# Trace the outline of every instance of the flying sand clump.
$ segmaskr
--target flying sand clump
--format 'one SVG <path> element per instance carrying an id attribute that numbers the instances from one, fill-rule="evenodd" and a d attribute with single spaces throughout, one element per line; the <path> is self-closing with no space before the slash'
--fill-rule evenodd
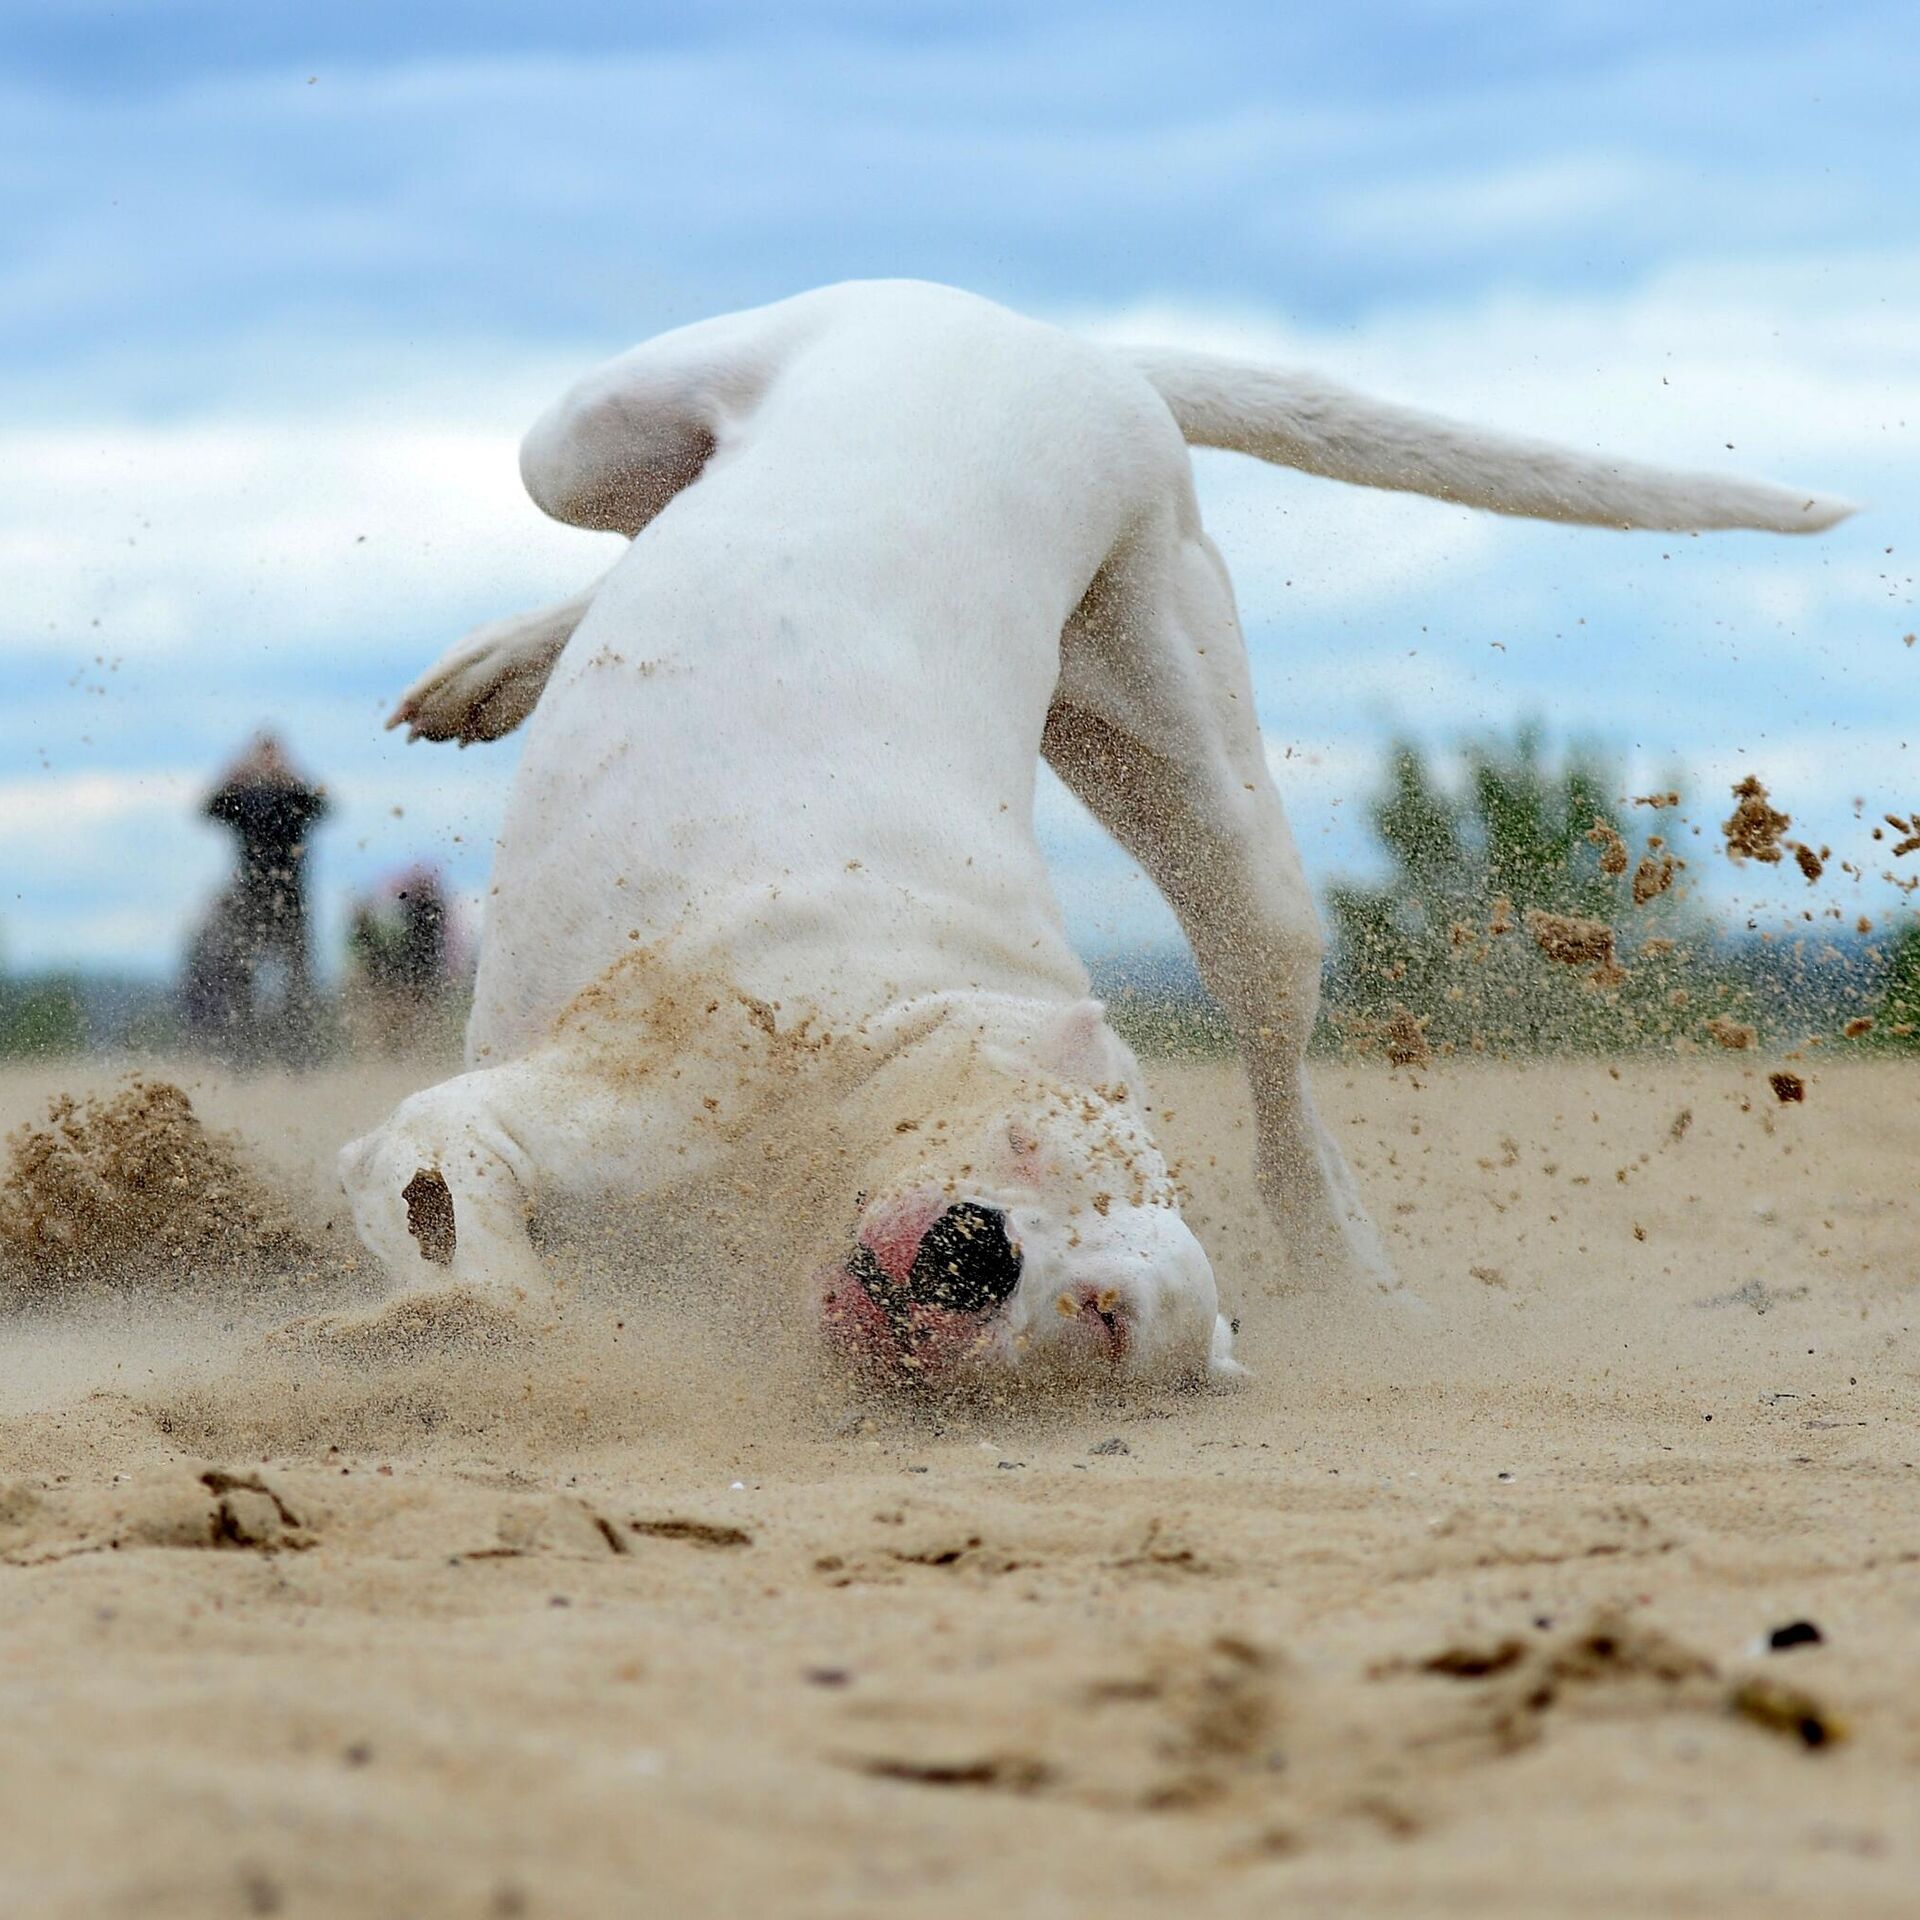
<path id="1" fill-rule="evenodd" d="M 1394 1008 L 1378 1030 L 1384 1053 L 1390 1065 L 1395 1067 L 1418 1068 L 1431 1064 L 1432 1051 L 1425 1032 L 1428 1017 L 1415 1015 L 1403 1005 Z"/>
<path id="2" fill-rule="evenodd" d="M 1737 862 L 1750 858 L 1764 864 L 1777 864 L 1782 858 L 1781 836 L 1791 824 L 1790 816 L 1771 807 L 1766 787 L 1751 774 L 1731 788 L 1736 802 L 1734 812 L 1721 824 L 1728 854 Z"/>
<path id="3" fill-rule="evenodd" d="M 1599 863 L 1602 873 L 1616 877 L 1627 872 L 1630 858 L 1626 842 L 1618 831 L 1603 818 L 1597 817 L 1584 838 L 1599 849 Z"/>
<path id="4" fill-rule="evenodd" d="M 7 1163 L 0 1181 L 0 1297 L 24 1302 L 76 1288 L 133 1281 L 179 1285 L 309 1262 L 316 1252 L 286 1209 L 246 1166 L 233 1139 L 206 1129 L 183 1090 L 169 1082 L 137 1078 L 111 1097 L 54 1097 L 44 1124 L 20 1126 L 7 1140 Z"/>
<path id="5" fill-rule="evenodd" d="M 1529 909 L 1525 916 L 1526 928 L 1540 952 L 1553 962 L 1573 967 L 1592 967 L 1588 982 L 1599 989 L 1619 986 L 1628 977 L 1616 959 L 1614 929 L 1606 922 L 1574 916 L 1553 914 L 1539 909 Z"/>
<path id="6" fill-rule="evenodd" d="M 1885 822 L 1903 836 L 1891 849 L 1893 857 L 1897 858 L 1920 849 L 1920 810 L 1916 810 L 1912 815 L 1904 818 L 1891 812 L 1884 815 Z"/>
<path id="7" fill-rule="evenodd" d="M 1647 841 L 1647 851 L 1635 869 L 1632 881 L 1632 898 L 1636 906 L 1643 906 L 1670 889 L 1679 862 L 1665 850 L 1662 837 L 1654 836 Z"/>

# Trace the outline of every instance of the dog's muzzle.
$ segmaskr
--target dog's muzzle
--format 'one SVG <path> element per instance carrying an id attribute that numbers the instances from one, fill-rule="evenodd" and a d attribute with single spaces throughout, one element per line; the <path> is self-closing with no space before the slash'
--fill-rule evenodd
<path id="1" fill-rule="evenodd" d="M 1001 1211 L 977 1202 L 958 1202 L 936 1215 L 909 1251 L 898 1231 L 863 1232 L 847 1262 L 827 1279 L 821 1299 L 828 1328 L 870 1362 L 882 1355 L 909 1372 L 937 1371 L 959 1358 L 983 1338 L 993 1314 L 1016 1292 L 1024 1263 Z"/>

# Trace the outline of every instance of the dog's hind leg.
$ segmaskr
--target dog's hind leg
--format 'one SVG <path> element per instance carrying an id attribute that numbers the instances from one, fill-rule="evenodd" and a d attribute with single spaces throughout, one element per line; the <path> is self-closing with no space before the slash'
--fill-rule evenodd
<path id="1" fill-rule="evenodd" d="M 1304 1059 L 1317 1008 L 1324 940 L 1302 865 L 1264 759 L 1242 638 L 1226 571 L 1189 504 L 1180 524 L 1157 527 L 1115 555 L 1067 630 L 1061 682 L 1042 742 L 1048 763 L 1150 875 L 1181 921 L 1205 986 L 1228 1016 L 1248 1074 L 1256 1110 L 1258 1181 L 1294 1258 L 1307 1271 L 1334 1269 L 1381 1293 L 1402 1294 L 1343 1156 L 1315 1109 Z"/>

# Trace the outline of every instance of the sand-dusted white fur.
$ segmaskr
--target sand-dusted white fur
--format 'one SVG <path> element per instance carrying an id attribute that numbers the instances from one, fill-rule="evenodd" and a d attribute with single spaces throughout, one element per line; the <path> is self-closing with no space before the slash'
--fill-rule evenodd
<path id="1" fill-rule="evenodd" d="M 1529 492 L 1524 450 L 1222 361 L 1108 350 L 961 293 L 916 283 L 848 284 L 662 336 L 590 374 L 530 431 L 521 468 L 535 502 L 561 520 L 629 535 L 634 544 L 590 596 L 475 635 L 405 694 L 394 719 L 431 738 L 490 738 L 537 699 L 497 861 L 463 1076 L 413 1099 L 342 1160 L 361 1233 L 398 1276 L 515 1289 L 534 1279 L 522 1215 L 548 1195 L 668 1195 L 719 1178 L 816 1215 L 841 1206 L 871 1252 L 958 1194 L 1011 1220 L 1025 1258 L 1018 1290 L 967 1349 L 973 1364 L 1090 1366 L 1158 1377 L 1231 1368 L 1211 1276 L 1144 1125 L 1136 1067 L 1087 995 L 1032 834 L 1035 764 L 1043 755 L 1162 888 L 1241 1044 L 1256 1104 L 1259 1181 L 1297 1259 L 1390 1293 L 1395 1284 L 1337 1147 L 1314 1113 L 1302 1059 L 1316 1004 L 1323 942 L 1302 868 L 1265 766 L 1232 591 L 1195 506 L 1186 440 L 1215 440 L 1308 468 L 1535 512 L 1670 525 L 1694 483 L 1565 457 Z M 1698 524 L 1725 524 L 1734 494 L 1712 482 Z"/>

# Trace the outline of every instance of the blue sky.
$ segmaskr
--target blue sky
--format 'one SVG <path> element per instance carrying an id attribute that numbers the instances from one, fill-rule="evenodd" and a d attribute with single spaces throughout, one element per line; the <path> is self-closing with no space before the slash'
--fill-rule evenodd
<path id="1" fill-rule="evenodd" d="M 569 590 L 601 563 L 601 542 L 544 524 L 518 492 L 512 448 L 530 416 L 581 366 L 657 329 L 853 274 L 943 278 L 1088 330 L 1262 351 L 1450 411 L 1613 450 L 1776 477 L 1865 499 L 1871 511 L 1823 542 L 1625 536 L 1511 524 L 1206 456 L 1202 497 L 1238 582 L 1275 764 L 1317 879 L 1365 865 L 1364 806 L 1383 740 L 1405 728 L 1439 746 L 1527 715 L 1616 747 L 1651 778 L 1679 758 L 1718 784 L 1756 767 L 1810 836 L 1864 854 L 1853 798 L 1903 811 L 1920 798 L 1913 545 L 1920 494 L 1920 30 L 1910 6 L 1391 5 L 601 4 L 228 5 L 5 0 L 0 31 L 0 947 L 13 961 L 165 969 L 223 866 L 221 836 L 192 818 L 203 777 L 269 715 L 340 797 L 317 874 L 326 909 L 423 852 L 477 893 L 515 749 L 409 750 L 377 728 L 392 693 L 467 625 Z M 1090 946 L 1161 930 L 1143 885 L 1053 793 L 1042 816 L 1073 925 Z M 1882 912 L 1897 895 L 1839 875 L 1805 904 Z M 1703 860 L 1701 879 L 1727 898 L 1756 878 Z"/>

